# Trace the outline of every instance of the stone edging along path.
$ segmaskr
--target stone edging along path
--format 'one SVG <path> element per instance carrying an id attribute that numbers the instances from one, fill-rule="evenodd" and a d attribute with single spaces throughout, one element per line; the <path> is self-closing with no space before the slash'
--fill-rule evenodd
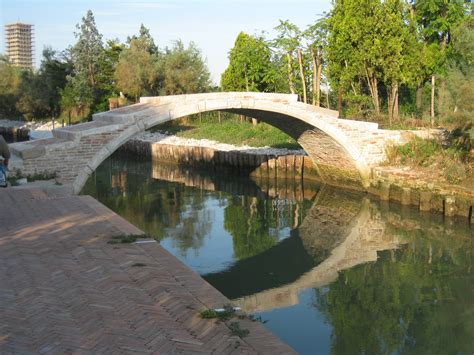
<path id="1" fill-rule="evenodd" d="M 230 301 L 153 240 L 144 239 L 145 243 L 123 244 L 108 244 L 113 236 L 128 234 L 143 234 L 138 229 L 89 196 L 69 196 L 64 187 L 50 186 L 46 188 L 23 187 L 0 189 L 0 283 L 1 287 L 0 308 L 0 353 L 158 353 L 165 354 L 214 353 L 224 354 L 235 353 L 295 353 L 292 349 L 268 331 L 261 323 L 245 318 L 218 322 L 214 319 L 201 319 L 198 311 L 210 308 L 220 308 Z M 238 322 L 240 329 L 247 329 L 250 333 L 243 338 L 232 332 L 232 322 Z"/>
<path id="2" fill-rule="evenodd" d="M 312 160 L 307 156 L 303 150 L 294 150 L 270 148 L 239 147 L 208 140 L 187 139 L 159 133 L 151 133 L 147 132 L 139 135 L 125 144 L 121 149 L 141 157 L 156 160 L 168 161 L 185 165 L 202 166 L 226 166 L 238 169 L 254 176 L 307 179 L 321 181 Z M 405 205 L 416 205 L 422 211 L 441 213 L 448 217 L 458 216 L 468 219 L 469 223 L 474 224 L 474 189 L 469 189 L 458 186 L 434 182 L 420 176 L 403 167 L 389 167 L 382 166 L 371 169 L 370 186 L 367 192 L 385 201 L 395 201 Z M 337 186 L 342 188 L 361 189 L 353 186 Z"/>

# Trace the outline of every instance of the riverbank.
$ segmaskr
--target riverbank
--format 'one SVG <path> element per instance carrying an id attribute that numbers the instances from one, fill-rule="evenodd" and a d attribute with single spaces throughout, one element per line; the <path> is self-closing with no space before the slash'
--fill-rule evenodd
<path id="1" fill-rule="evenodd" d="M 171 162 L 177 163 L 181 165 L 208 167 L 215 169 L 223 166 L 233 168 L 238 172 L 260 178 L 310 179 L 321 182 L 317 170 L 312 161 L 303 150 L 291 150 L 279 148 L 257 148 L 246 146 L 240 147 L 208 140 L 189 139 L 157 133 L 151 133 L 147 132 L 136 137 L 125 144 L 121 149 L 140 158 Z M 371 169 L 370 185 L 366 192 L 385 201 L 392 201 L 406 205 L 418 206 L 421 211 L 441 213 L 447 217 L 458 216 L 466 218 L 470 223 L 474 225 L 474 191 L 471 187 L 448 184 L 442 181 L 433 180 L 431 176 L 426 176 L 421 172 L 402 167 L 382 166 Z M 343 188 L 357 189 L 352 186 L 342 186 L 326 180 L 325 183 Z"/>
<path id="2" fill-rule="evenodd" d="M 0 282 L 3 296 L 0 300 L 3 330 L 0 345 L 0 353 L 60 353 L 83 352 L 100 353 L 105 352 L 202 353 L 293 353 L 292 349 L 270 333 L 259 323 L 246 318 L 218 322 L 213 319 L 203 319 L 198 315 L 201 310 L 221 307 L 230 301 L 153 240 L 143 239 L 131 244 L 108 244 L 114 236 L 144 233 L 89 196 L 71 196 L 54 189 L 30 188 L 0 189 L 0 219 L 2 226 L 0 237 Z M 250 333 L 242 338 L 236 334 L 234 322 L 238 322 L 240 330 L 247 329 Z"/>

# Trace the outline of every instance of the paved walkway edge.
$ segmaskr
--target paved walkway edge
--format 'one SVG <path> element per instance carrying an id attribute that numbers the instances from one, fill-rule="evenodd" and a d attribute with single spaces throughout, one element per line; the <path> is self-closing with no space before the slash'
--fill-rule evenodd
<path id="1" fill-rule="evenodd" d="M 140 230 L 89 196 L 60 196 L 38 188 L 28 189 L 5 189 L 0 191 L 0 301 L 0 353 L 139 353 L 295 353 L 292 349 L 268 331 L 262 324 L 246 319 L 235 318 L 225 322 L 199 318 L 199 311 L 208 308 L 219 308 L 230 301 L 157 243 L 123 244 L 108 244 L 113 236 L 124 234 L 142 234 Z M 233 321 L 241 328 L 249 330 L 249 335 L 241 338 L 231 331 Z"/>

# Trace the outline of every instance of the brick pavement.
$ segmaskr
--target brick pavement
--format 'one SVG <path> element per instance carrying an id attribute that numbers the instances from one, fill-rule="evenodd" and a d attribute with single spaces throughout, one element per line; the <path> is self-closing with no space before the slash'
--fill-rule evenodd
<path id="1" fill-rule="evenodd" d="M 142 233 L 139 230 L 89 196 L 66 196 L 37 188 L 25 189 L 0 189 L 0 354 L 57 353 L 157 353 L 165 354 L 186 353 L 293 353 L 292 349 L 265 329 L 260 323 L 244 319 L 235 319 L 225 322 L 201 319 L 198 315 L 199 310 L 220 307 L 230 301 L 156 243 L 128 244 L 107 244 L 113 235 Z M 242 339 L 230 333 L 229 324 L 236 321 L 251 333 Z"/>

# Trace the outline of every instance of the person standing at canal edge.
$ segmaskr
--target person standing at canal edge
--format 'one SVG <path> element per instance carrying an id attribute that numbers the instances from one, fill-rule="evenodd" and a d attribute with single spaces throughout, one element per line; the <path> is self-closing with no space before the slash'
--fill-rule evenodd
<path id="1" fill-rule="evenodd" d="M 8 145 L 2 135 L 0 135 L 0 157 L 3 158 L 3 162 L 0 161 L 0 187 L 7 187 L 7 184 L 6 171 L 8 167 L 8 163 L 10 158 L 10 151 Z"/>

